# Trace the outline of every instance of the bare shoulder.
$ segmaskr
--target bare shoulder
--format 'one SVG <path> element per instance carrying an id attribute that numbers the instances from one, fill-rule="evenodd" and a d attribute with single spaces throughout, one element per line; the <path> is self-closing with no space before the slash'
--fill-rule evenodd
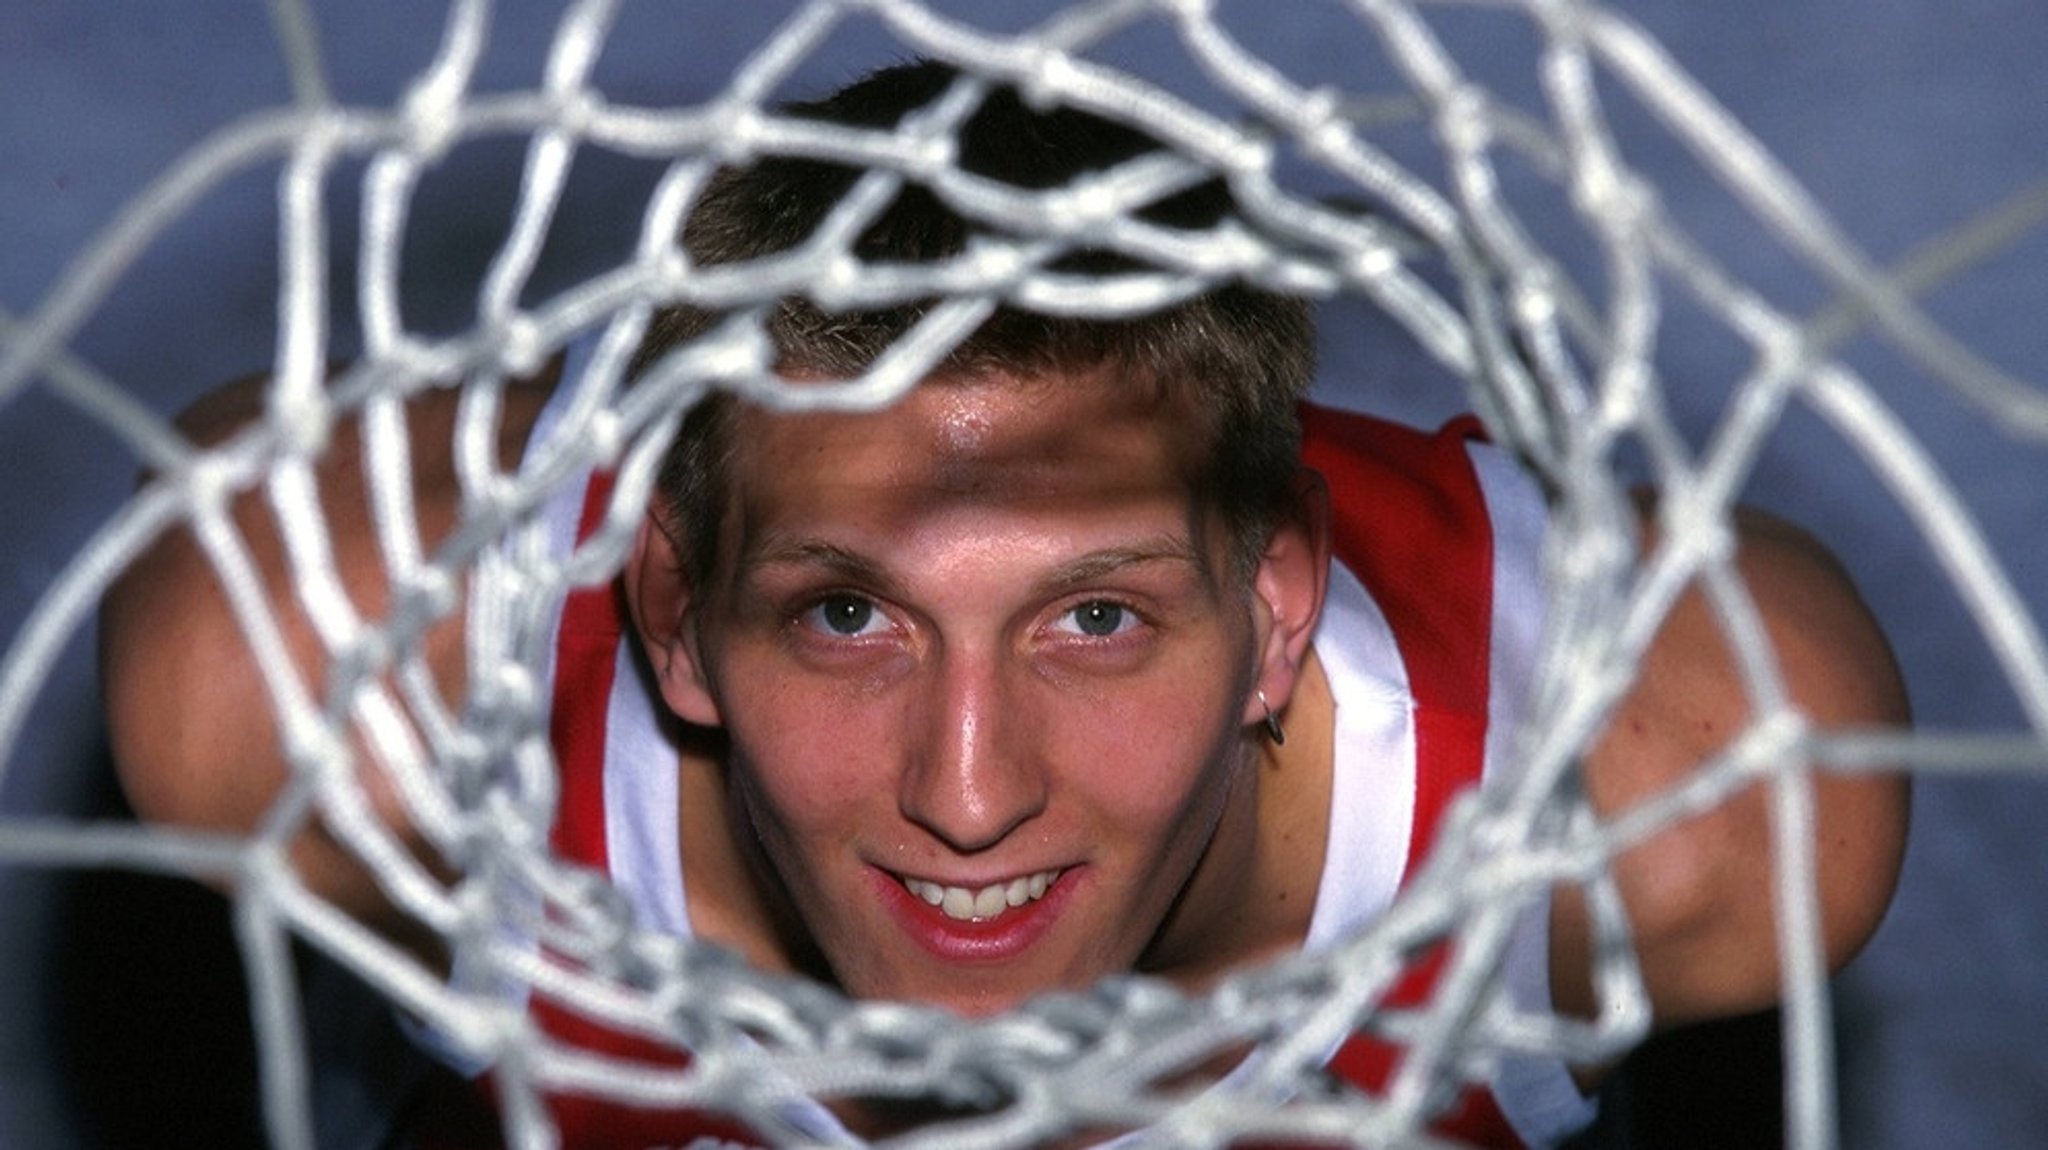
<path id="1" fill-rule="evenodd" d="M 285 760 L 268 702 L 269 689 L 216 567 L 216 556 L 183 524 L 166 531 L 110 588 L 101 605 L 100 665 L 111 743 L 124 789 L 140 817 L 167 824 L 239 833 L 261 820 L 285 775 Z M 365 488 L 361 428 L 346 418 L 337 424 L 315 471 L 324 530 L 340 580 L 356 610 L 373 619 L 386 609 L 388 591 Z M 276 515 L 258 489 L 239 493 L 232 507 L 232 536 L 257 578 L 291 657 L 313 691 L 320 690 L 320 643 L 297 601 Z M 457 393 L 437 388 L 408 403 L 407 417 L 414 510 L 423 547 L 432 548 L 453 524 L 461 496 L 451 446 L 456 424 Z M 252 376 L 211 391 L 178 415 L 176 428 L 195 444 L 218 444 L 254 423 L 264 412 L 266 379 Z M 552 372 L 507 390 L 497 433 L 501 463 L 515 462 L 552 385 Z M 445 691 L 460 682 L 463 653 L 459 625 L 452 619 L 427 635 L 427 659 Z M 316 842 L 299 850 L 310 877 L 346 904 L 352 901 L 352 879 L 327 881 L 322 872 L 341 869 Z"/>
<path id="2" fill-rule="evenodd" d="M 1587 760 L 1587 789 L 1596 810 L 1611 818 L 1715 766 L 1768 708 L 1781 703 L 1803 733 L 1904 726 L 1909 720 L 1905 689 L 1888 641 L 1843 567 L 1815 537 L 1777 517 L 1745 510 L 1736 517 L 1734 567 L 1741 590 L 1720 599 L 1696 583 L 1679 598 L 1643 658 L 1637 680 Z M 1752 782 L 1705 815 L 1681 821 L 1621 856 L 1617 871 L 1661 1024 L 1758 1008 L 1778 999 L 1779 989 L 1773 883 L 1776 848 L 1766 785 Z M 1830 966 L 1841 966 L 1867 941 L 1889 904 L 1903 853 L 1908 801 L 1903 775 L 1813 772 L 1812 783 L 1822 940 Z M 1583 940 L 1582 907 L 1564 899 L 1553 957 L 1561 1001 L 1590 1008 L 1575 940 Z M 1761 643 L 1747 650 L 1733 638 L 1745 614 L 1755 620 Z M 1794 740 L 1766 770 L 1798 765 L 1805 746 Z"/>
<path id="3" fill-rule="evenodd" d="M 1643 703 L 1677 707 L 1681 698 L 1703 714 L 1747 721 L 1762 685 L 1746 671 L 1732 636 L 1746 607 L 1752 607 L 1764 630 L 1766 665 L 1780 677 L 1789 701 L 1817 727 L 1902 726 L 1909 718 L 1903 683 L 1889 643 L 1842 564 L 1816 537 L 1784 519 L 1746 508 L 1735 516 L 1735 569 L 1741 588 L 1735 602 L 1718 602 L 1702 588 L 1694 587 L 1676 604 L 1650 652 L 1637 698 Z"/>

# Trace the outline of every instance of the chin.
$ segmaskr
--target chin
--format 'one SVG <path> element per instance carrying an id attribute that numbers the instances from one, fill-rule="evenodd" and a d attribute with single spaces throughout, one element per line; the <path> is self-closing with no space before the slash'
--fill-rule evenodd
<path id="1" fill-rule="evenodd" d="M 1023 993 L 1019 992 L 989 992 L 991 993 L 958 996 L 950 1000 L 935 1001 L 931 1004 L 967 1019 L 982 1019 L 1006 1013 L 1016 1008 L 1042 992 Z"/>
<path id="2" fill-rule="evenodd" d="M 863 1002 L 897 1002 L 940 1010 L 967 1019 L 980 1019 L 1007 1013 L 1037 998 L 1068 988 L 1067 983 L 1055 978 L 1017 977 L 1018 972 L 1006 972 L 920 968 L 886 971 L 871 968 L 865 971 L 849 969 L 838 983 L 847 995 Z"/>
<path id="3" fill-rule="evenodd" d="M 992 1017 L 1014 1009 L 1045 991 L 1040 989 L 949 987 L 934 987 L 928 978 L 907 985 L 897 980 L 857 980 L 841 983 L 849 996 L 864 1002 L 897 1002 L 940 1010 L 968 1019 Z"/>

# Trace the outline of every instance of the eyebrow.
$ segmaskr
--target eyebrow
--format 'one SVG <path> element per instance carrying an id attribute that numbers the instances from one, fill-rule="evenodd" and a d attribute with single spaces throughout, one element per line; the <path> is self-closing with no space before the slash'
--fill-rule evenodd
<path id="1" fill-rule="evenodd" d="M 767 567 L 799 567 L 816 568 L 831 572 L 851 582 L 888 589 L 896 584 L 886 570 L 859 553 L 821 540 L 789 539 L 772 543 L 749 555 L 743 556 L 737 566 L 736 576 L 744 582 Z"/>
<path id="2" fill-rule="evenodd" d="M 1207 557 L 1184 541 L 1162 537 L 1129 546 L 1114 547 L 1088 553 L 1058 567 L 1043 582 L 1055 590 L 1091 582 L 1125 568 L 1163 562 L 1187 564 L 1206 581 L 1213 575 Z"/>
<path id="3" fill-rule="evenodd" d="M 1213 581 L 1213 569 L 1206 556 L 1185 541 L 1163 536 L 1125 545 L 1106 548 L 1084 554 L 1055 567 L 1039 583 L 1054 593 L 1092 582 L 1123 569 L 1157 563 L 1184 563 L 1206 581 Z M 897 588 L 898 582 L 886 568 L 855 551 L 822 540 L 792 539 L 772 543 L 740 561 L 736 575 L 745 581 L 767 567 L 807 567 L 825 570 L 847 581 L 887 593 Z"/>

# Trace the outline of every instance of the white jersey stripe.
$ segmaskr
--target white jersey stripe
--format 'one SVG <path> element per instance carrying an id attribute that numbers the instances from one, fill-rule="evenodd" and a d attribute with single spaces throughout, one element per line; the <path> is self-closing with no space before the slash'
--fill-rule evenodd
<path id="1" fill-rule="evenodd" d="M 1417 757 L 1414 705 L 1394 636 L 1380 608 L 1350 569 L 1333 561 L 1328 595 L 1316 642 L 1335 703 L 1334 755 L 1328 850 L 1305 946 L 1312 949 L 1338 942 L 1391 906 L 1401 880 L 1413 827 Z"/>
<path id="2" fill-rule="evenodd" d="M 680 936 L 691 934 L 681 862 L 678 752 L 666 736 L 653 709 L 659 693 L 644 675 L 630 635 L 620 643 L 608 712 L 603 786 L 606 817 L 606 845 L 612 879 L 627 896 L 641 926 Z"/>

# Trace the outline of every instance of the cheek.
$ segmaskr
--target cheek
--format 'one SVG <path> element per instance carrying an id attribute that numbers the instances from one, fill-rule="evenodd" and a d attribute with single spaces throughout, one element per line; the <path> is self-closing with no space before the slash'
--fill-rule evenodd
<path id="1" fill-rule="evenodd" d="M 727 708 L 728 733 L 732 741 L 729 765 L 756 818 L 817 838 L 885 791 L 878 764 L 887 760 L 889 721 L 875 709 L 828 707 L 813 698 L 795 698 L 780 690 L 759 691 Z"/>
<path id="2" fill-rule="evenodd" d="M 1098 806 L 1121 813 L 1132 827 L 1162 828 L 1165 834 L 1218 800 L 1245 753 L 1236 709 L 1223 686 L 1207 683 L 1201 687 L 1187 685 L 1104 703 L 1085 710 L 1080 733 L 1073 735 L 1064 761 L 1078 766 Z"/>

